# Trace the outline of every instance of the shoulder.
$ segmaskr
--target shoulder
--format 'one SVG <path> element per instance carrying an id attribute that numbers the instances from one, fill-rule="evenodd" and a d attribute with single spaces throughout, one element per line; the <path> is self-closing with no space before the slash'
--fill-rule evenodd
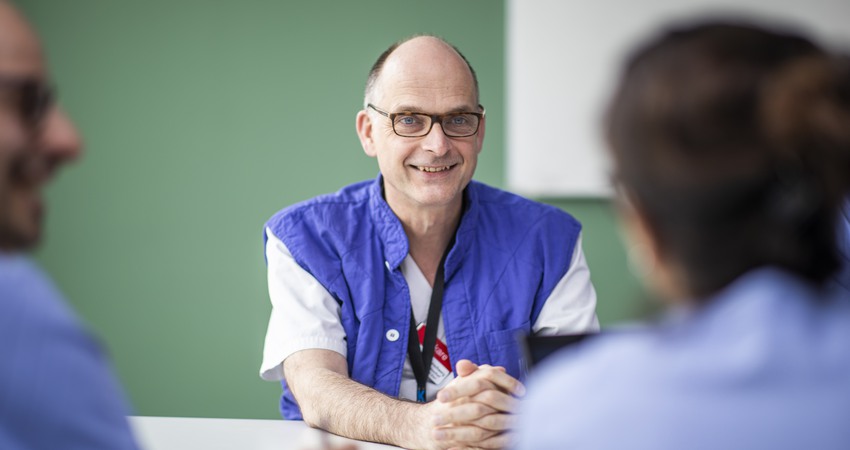
<path id="1" fill-rule="evenodd" d="M 531 225 L 536 223 L 551 226 L 556 226 L 571 230 L 580 231 L 581 225 L 577 219 L 562 209 L 523 197 L 519 195 L 490 186 L 473 180 L 470 184 L 470 189 L 474 190 L 474 194 L 481 208 L 482 215 L 498 217 Z"/>
<path id="2" fill-rule="evenodd" d="M 111 373 L 98 342 L 91 336 L 45 274 L 32 262 L 24 258 L 13 260 L 0 257 L 0 357 L 12 370 L 0 370 L 0 397 L 16 413 L 12 416 L 4 416 L 0 422 L 7 421 L 14 430 L 14 438 L 40 448 L 94 448 L 135 448 L 125 417 L 127 410 L 121 390 Z M 48 429 L 54 433 L 41 433 L 31 427 L 31 423 L 39 423 L 39 430 Z M 64 436 L 62 443 L 56 442 L 58 433 Z"/>
<path id="3" fill-rule="evenodd" d="M 636 405 L 642 404 L 635 396 L 653 397 L 651 384 L 647 385 L 641 380 L 653 380 L 652 371 L 654 356 L 651 350 L 654 339 L 651 332 L 644 331 L 625 331 L 598 335 L 577 347 L 571 348 L 552 356 L 535 370 L 528 382 L 528 395 L 522 404 L 520 433 L 521 449 L 542 448 L 594 448 L 593 441 L 606 433 L 612 422 L 616 422 Z M 557 423 L 571 423 L 569 428 L 553 426 Z M 647 392 L 637 392 L 634 386 L 639 386 Z"/>
<path id="4" fill-rule="evenodd" d="M 23 358 L 31 363 L 28 367 L 33 370 L 33 365 L 50 363 L 57 355 L 80 349 L 92 349 L 95 345 L 81 322 L 51 281 L 33 262 L 25 258 L 14 261 L 4 259 L 0 264 L 0 336 L 5 344 L 4 351 L 15 357 Z"/>
<path id="5" fill-rule="evenodd" d="M 375 186 L 376 180 L 367 180 L 344 187 L 337 192 L 321 195 L 305 201 L 294 204 L 279 211 L 267 221 L 265 227 L 271 230 L 276 236 L 281 237 L 289 230 L 300 225 L 327 224 L 331 222 L 338 222 L 354 216 L 359 212 L 365 212 L 368 208 L 369 201 Z"/>
<path id="6" fill-rule="evenodd" d="M 30 333 L 33 328 L 45 327 L 50 328 L 78 327 L 79 323 L 75 315 L 47 275 L 31 260 L 22 256 L 0 257 L 0 308 L 1 316 L 6 320 L 14 322 L 19 325 L 11 328 Z M 24 329 L 20 324 L 27 324 L 29 330 Z"/>
<path id="7" fill-rule="evenodd" d="M 532 379 L 533 383 L 544 386 L 541 390 L 546 391 L 545 386 L 557 383 L 565 378 L 576 380 L 571 385 L 576 387 L 599 383 L 616 382 L 616 378 L 624 374 L 621 368 L 643 366 L 653 359 L 657 351 L 657 345 L 662 342 L 656 330 L 638 328 L 604 332 L 592 337 L 576 347 L 560 352 L 542 364 Z"/>
<path id="8" fill-rule="evenodd" d="M 531 399 L 530 403 L 550 403 L 569 398 L 582 399 L 588 402 L 634 398 L 633 386 L 642 386 L 648 390 L 665 371 L 660 364 L 664 359 L 666 337 L 663 330 L 641 327 L 610 330 L 599 334 L 574 347 L 569 348 L 553 356 L 542 363 L 530 379 L 530 390 L 537 394 L 546 393 Z"/>
<path id="9" fill-rule="evenodd" d="M 472 182 L 470 195 L 474 196 L 478 209 L 475 225 L 480 239 L 492 239 L 492 245 L 499 243 L 510 243 L 536 259 L 543 254 L 549 254 L 557 248 L 556 254 L 564 253 L 566 248 L 567 260 L 563 263 L 569 265 L 569 257 L 578 240 L 582 228 L 580 222 L 568 213 L 556 207 L 528 199 L 521 196 L 476 182 Z"/>

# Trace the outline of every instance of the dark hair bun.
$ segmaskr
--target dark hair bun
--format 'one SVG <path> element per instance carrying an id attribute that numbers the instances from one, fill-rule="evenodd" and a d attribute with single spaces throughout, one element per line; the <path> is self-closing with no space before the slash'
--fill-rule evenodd
<path id="1" fill-rule="evenodd" d="M 797 166 L 808 173 L 822 185 L 820 190 L 828 202 L 834 202 L 845 196 L 850 186 L 850 58 L 813 55 L 795 59 L 786 64 L 767 80 L 762 92 L 760 109 L 762 131 L 771 148 L 776 151 L 775 159 L 783 166 Z"/>

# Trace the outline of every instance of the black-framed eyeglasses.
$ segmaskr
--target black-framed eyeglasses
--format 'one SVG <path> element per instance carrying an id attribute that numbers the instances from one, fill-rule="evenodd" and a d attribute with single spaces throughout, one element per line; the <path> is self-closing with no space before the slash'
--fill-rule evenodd
<path id="1" fill-rule="evenodd" d="M 34 78 L 21 78 L 5 76 L 0 75 L 0 89 L 8 90 L 12 92 L 13 96 L 14 105 L 22 120 L 30 127 L 36 128 L 42 124 L 55 100 L 55 91 L 53 87 L 41 80 Z"/>
<path id="2" fill-rule="evenodd" d="M 449 137 L 468 137 L 476 134 L 485 113 L 471 112 L 459 112 L 437 115 L 406 111 L 391 113 L 381 110 L 370 103 L 366 105 L 380 114 L 389 118 L 394 132 L 399 136 L 406 137 L 421 137 L 430 133 L 434 123 L 439 123 L 444 134 Z"/>

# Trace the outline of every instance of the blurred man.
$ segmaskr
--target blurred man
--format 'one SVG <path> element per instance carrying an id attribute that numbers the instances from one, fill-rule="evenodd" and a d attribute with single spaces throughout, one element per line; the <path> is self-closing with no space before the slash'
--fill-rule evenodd
<path id="1" fill-rule="evenodd" d="M 127 410 L 123 395 L 97 343 L 87 334 L 47 277 L 22 253 L 37 244 L 42 233 L 42 189 L 59 167 L 80 155 L 81 145 L 77 132 L 67 116 L 55 103 L 38 38 L 20 14 L 8 3 L 0 0 L 0 449 L 136 449 L 126 418 Z"/>

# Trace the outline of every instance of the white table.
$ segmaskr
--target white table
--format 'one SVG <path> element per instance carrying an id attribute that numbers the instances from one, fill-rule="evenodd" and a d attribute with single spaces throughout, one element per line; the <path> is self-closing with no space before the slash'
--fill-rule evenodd
<path id="1" fill-rule="evenodd" d="M 350 443 L 356 444 L 359 450 L 397 449 L 397 447 L 373 443 L 351 440 L 310 428 L 302 421 L 235 419 L 202 418 L 152 417 L 132 416 L 128 420 L 143 450 L 307 450 L 311 449 L 320 450 L 324 439 L 335 446 Z"/>

